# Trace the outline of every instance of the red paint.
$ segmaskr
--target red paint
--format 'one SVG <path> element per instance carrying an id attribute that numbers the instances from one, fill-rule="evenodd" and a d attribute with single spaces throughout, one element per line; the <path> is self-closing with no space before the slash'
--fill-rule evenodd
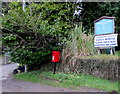
<path id="1" fill-rule="evenodd" d="M 52 62 L 59 62 L 60 60 L 60 52 L 58 51 L 52 51 Z"/>

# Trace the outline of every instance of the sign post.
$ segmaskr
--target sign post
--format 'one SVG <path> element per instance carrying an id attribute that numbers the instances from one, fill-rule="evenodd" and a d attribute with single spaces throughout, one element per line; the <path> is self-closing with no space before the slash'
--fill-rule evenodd
<path id="1" fill-rule="evenodd" d="M 94 21 L 94 27 L 95 33 L 94 31 L 95 36 L 94 41 L 94 45 L 98 50 L 98 54 L 100 54 L 101 49 L 106 49 L 110 48 L 110 52 L 113 56 L 113 48 L 116 46 L 118 46 L 117 41 L 117 34 L 115 34 L 114 27 L 114 21 L 115 17 L 110 17 L 104 16 Z"/>

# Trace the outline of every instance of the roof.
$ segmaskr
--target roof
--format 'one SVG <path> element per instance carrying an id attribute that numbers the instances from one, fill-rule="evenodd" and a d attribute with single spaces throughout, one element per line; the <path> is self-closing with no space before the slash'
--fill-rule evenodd
<path id="1" fill-rule="evenodd" d="M 102 17 L 94 21 L 94 23 L 95 23 L 103 19 L 115 19 L 115 17 L 103 16 Z"/>

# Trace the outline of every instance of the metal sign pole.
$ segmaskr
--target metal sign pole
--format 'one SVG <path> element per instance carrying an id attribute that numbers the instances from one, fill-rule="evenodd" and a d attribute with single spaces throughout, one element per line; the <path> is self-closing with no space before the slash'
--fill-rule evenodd
<path id="1" fill-rule="evenodd" d="M 100 52 L 100 49 L 96 49 L 98 50 L 98 54 L 102 54 Z"/>
<path id="2" fill-rule="evenodd" d="M 113 54 L 113 49 L 111 47 L 110 52 L 112 56 Z"/>

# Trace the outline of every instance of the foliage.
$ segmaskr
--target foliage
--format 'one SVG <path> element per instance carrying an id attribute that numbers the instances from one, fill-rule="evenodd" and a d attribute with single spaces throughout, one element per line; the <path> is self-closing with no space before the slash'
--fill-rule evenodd
<path id="1" fill-rule="evenodd" d="M 65 40 L 66 44 L 67 45 L 63 51 L 63 63 L 70 63 L 74 65 L 75 60 L 76 60 L 75 58 L 77 57 L 93 55 L 96 53 L 96 49 L 94 47 L 93 43 L 93 39 L 94 29 L 93 31 L 94 26 L 92 25 L 94 25 L 94 21 L 102 16 L 114 16 L 115 18 L 115 24 L 116 32 L 120 33 L 119 32 L 119 25 L 118 27 L 120 20 L 118 19 L 119 15 L 118 12 L 119 14 L 120 5 L 119 7 L 120 3 L 118 2 L 88 2 L 90 3 L 86 2 L 82 2 L 82 7 L 83 9 L 81 17 L 82 15 L 82 26 L 77 29 L 73 30 L 73 33 L 72 30 L 69 36 L 71 37 L 69 39 Z M 119 44 L 119 39 L 118 41 L 118 46 Z"/>
<path id="2" fill-rule="evenodd" d="M 37 50 L 39 51 L 32 50 L 28 49 L 30 50 L 26 49 L 18 49 L 17 51 L 13 52 L 10 53 L 11 57 L 11 59 L 14 63 L 15 62 L 22 64 L 26 64 L 28 66 L 29 70 L 33 70 L 40 69 L 40 66 L 43 64 L 45 64 L 51 61 L 51 51 L 47 50 L 46 48 L 42 48 L 42 49 Z"/>
<path id="3" fill-rule="evenodd" d="M 53 50 L 60 50 L 62 47 L 62 42 L 64 37 L 67 37 L 69 29 L 73 28 L 74 26 L 73 22 L 72 24 L 72 20 L 75 4 L 71 3 L 67 3 L 49 2 L 44 3 L 40 2 L 36 2 L 26 3 L 25 12 L 22 8 L 22 3 L 20 2 L 12 2 L 4 4 L 3 5 L 3 12 L 4 14 L 2 24 L 2 30 L 3 38 L 2 36 L 4 46 L 11 48 L 8 50 L 11 51 L 11 60 L 15 62 L 22 63 L 33 66 L 33 64 L 38 66 L 40 64 L 47 63 L 48 61 L 51 62 L 50 57 L 51 57 L 51 53 L 49 53 Z"/>
<path id="4" fill-rule="evenodd" d="M 15 78 L 18 79 L 32 82 L 45 84 L 53 86 L 64 87 L 78 89 L 79 89 L 81 85 L 81 87 L 86 87 L 99 89 L 110 92 L 110 91 L 114 90 L 118 91 L 118 82 L 110 82 L 110 81 L 99 78 L 94 77 L 90 75 L 81 74 L 77 75 L 79 74 L 75 74 L 71 73 L 72 74 L 58 73 L 54 74 L 51 72 L 44 72 L 38 71 L 34 71 L 32 72 L 31 72 L 20 74 L 15 75 Z"/>
<path id="5" fill-rule="evenodd" d="M 77 25 L 74 29 L 73 29 L 69 35 L 69 39 L 67 39 L 69 40 L 65 39 L 66 45 L 64 49 L 63 50 L 63 58 L 64 56 L 63 60 L 63 64 L 65 62 L 74 63 L 75 61 L 73 60 L 77 60 L 75 58 L 83 56 L 87 56 L 96 54 L 96 50 L 94 46 L 93 35 L 91 34 L 87 34 L 89 35 L 85 34 L 84 28 L 83 30 L 82 25 L 78 27 Z"/>
<path id="6" fill-rule="evenodd" d="M 119 59 L 120 57 L 120 51 L 116 51 L 116 57 L 117 55 Z"/>
<path id="7" fill-rule="evenodd" d="M 118 33 L 120 33 L 120 26 L 119 28 L 120 21 L 119 16 L 120 18 L 120 2 L 83 2 L 82 5 L 83 9 L 84 9 L 82 14 L 83 20 L 82 19 L 83 23 L 83 27 L 84 26 L 86 30 L 92 29 L 93 30 L 94 28 L 94 21 L 99 18 L 103 16 L 111 16 L 115 17 L 115 31 Z M 91 32 L 93 33 L 95 32 Z"/>
<path id="8" fill-rule="evenodd" d="M 15 62 L 28 64 L 37 64 L 42 64 L 45 62 L 51 62 L 50 58 L 51 54 L 50 52 L 53 50 L 58 50 L 62 49 L 64 43 L 65 43 L 66 49 L 63 50 L 64 57 L 68 59 L 68 56 L 72 60 L 78 56 L 91 55 L 95 53 L 96 53 L 94 48 L 93 45 L 93 36 L 90 34 L 93 34 L 93 21 L 97 19 L 102 16 L 114 16 L 116 17 L 115 21 L 116 25 L 116 32 L 120 33 L 119 32 L 119 26 L 118 26 L 120 22 L 119 17 L 120 3 L 118 2 L 94 2 L 96 3 L 91 2 L 87 3 L 88 2 L 83 2 L 82 5 L 83 11 L 81 15 L 80 15 L 83 26 L 85 30 L 82 29 L 82 25 L 80 28 L 80 33 L 77 27 L 75 30 L 70 30 L 75 27 L 75 21 L 73 17 L 73 15 L 75 11 L 78 6 L 81 6 L 81 3 L 75 4 L 77 3 L 67 2 L 26 2 L 26 6 L 24 10 L 22 8 L 22 3 L 20 2 L 6 2 L 8 3 L 3 2 L 3 5 L 2 10 L 4 15 L 2 21 L 2 33 L 3 47 L 7 47 L 11 53 L 11 59 Z M 42 59 L 46 57 L 49 57 L 46 59 Z M 38 56 L 38 58 L 36 54 L 40 55 Z M 29 60 L 27 59 L 29 56 Z M 75 56 L 72 58 L 70 57 Z M 66 40 L 63 39 L 66 38 Z"/>

